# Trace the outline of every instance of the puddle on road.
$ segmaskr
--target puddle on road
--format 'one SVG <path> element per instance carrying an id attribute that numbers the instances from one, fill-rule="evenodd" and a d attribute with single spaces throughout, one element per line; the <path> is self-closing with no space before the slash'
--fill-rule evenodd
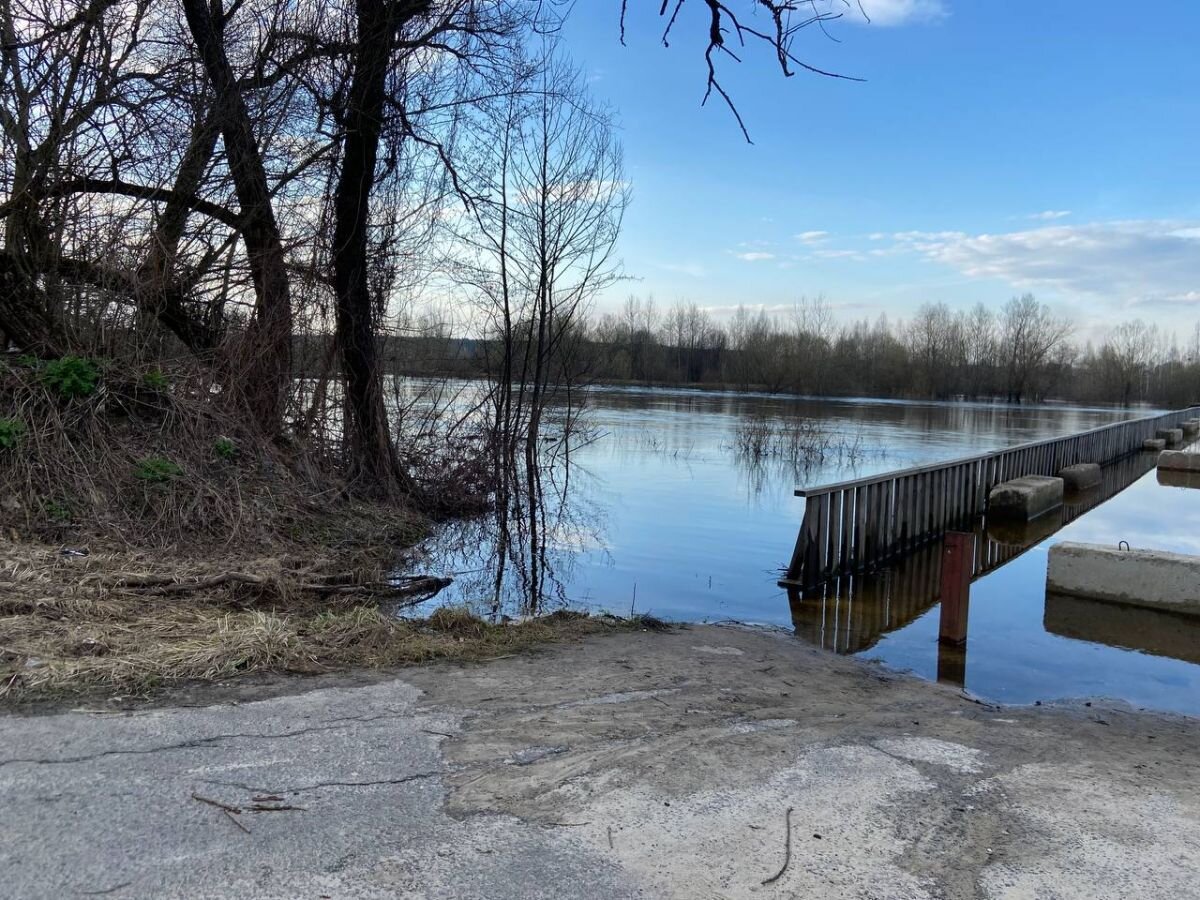
<path id="1" fill-rule="evenodd" d="M 962 648 L 938 645 L 941 542 L 935 543 L 879 574 L 843 578 L 806 593 L 794 591 L 788 594 L 796 635 L 837 653 L 855 655 L 962 687 L 981 697 L 1012 703 L 1088 698 L 1123 699 L 1135 707 L 1200 715 L 1200 618 L 1046 593 L 1045 579 L 1048 548 L 1061 540 L 1116 545 L 1124 539 L 1133 547 L 1200 554 L 1200 492 L 1190 479 L 1164 478 L 1154 468 L 1155 454 L 1139 454 L 1106 468 L 1104 483 L 1089 495 L 1075 497 L 1061 510 L 1027 525 L 976 530 L 976 577 L 970 591 L 967 643 Z"/>

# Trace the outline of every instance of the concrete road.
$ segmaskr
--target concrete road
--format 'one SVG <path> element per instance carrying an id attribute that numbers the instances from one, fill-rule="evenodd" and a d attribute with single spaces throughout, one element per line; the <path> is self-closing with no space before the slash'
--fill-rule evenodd
<path id="1" fill-rule="evenodd" d="M 174 694 L 175 704 L 117 712 L 77 711 L 0 718 L 0 896 L 13 898 L 112 897 L 118 898 L 981 897 L 1200 897 L 1200 722 L 1108 707 L 1008 709 L 985 706 L 947 689 L 821 653 L 773 633 L 701 626 L 676 633 L 613 635 L 479 666 L 419 668 L 384 677 L 279 680 L 270 684 Z"/>

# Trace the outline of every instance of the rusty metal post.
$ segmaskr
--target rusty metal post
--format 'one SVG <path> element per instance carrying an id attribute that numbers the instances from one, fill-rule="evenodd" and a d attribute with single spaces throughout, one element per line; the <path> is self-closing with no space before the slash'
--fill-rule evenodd
<path id="1" fill-rule="evenodd" d="M 967 638 L 969 598 L 974 555 L 975 534 L 949 531 L 945 536 L 942 553 L 940 606 L 939 643 L 957 646 L 965 644 Z"/>

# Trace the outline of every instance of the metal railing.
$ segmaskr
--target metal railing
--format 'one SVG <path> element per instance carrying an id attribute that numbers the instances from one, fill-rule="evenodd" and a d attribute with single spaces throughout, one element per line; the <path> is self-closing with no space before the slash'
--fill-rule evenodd
<path id="1" fill-rule="evenodd" d="M 1072 435 L 1056 437 L 968 457 L 795 491 L 806 500 L 804 516 L 784 583 L 808 587 L 842 574 L 864 571 L 903 556 L 941 536 L 946 530 L 960 528 L 984 512 L 989 492 L 996 484 L 1027 475 L 1056 475 L 1065 467 L 1079 463 L 1107 464 L 1140 450 L 1144 441 L 1161 429 L 1174 428 L 1200 413 L 1198 406 L 1165 414 L 1110 424 Z"/>
<path id="2" fill-rule="evenodd" d="M 856 653 L 871 647 L 885 634 L 903 627 L 932 607 L 939 599 L 943 555 L 941 543 L 936 540 L 875 573 L 839 575 L 806 589 L 790 584 L 787 591 L 795 632 L 817 645 L 841 653 Z M 1058 510 L 1027 523 L 990 523 L 978 518 L 971 529 L 976 538 L 970 578 L 975 581 L 1007 565 L 1064 527 L 1104 503 L 1156 468 L 1152 454 L 1135 454 L 1104 468 L 1099 486 L 1071 499 Z"/>

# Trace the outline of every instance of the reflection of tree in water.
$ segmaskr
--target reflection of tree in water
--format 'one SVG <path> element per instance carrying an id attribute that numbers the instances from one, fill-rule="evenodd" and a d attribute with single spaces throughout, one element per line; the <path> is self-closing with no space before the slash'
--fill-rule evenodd
<path id="1" fill-rule="evenodd" d="M 523 452 L 517 465 L 503 476 L 507 486 L 497 491 L 497 503 L 488 514 L 444 528 L 428 551 L 440 568 L 456 577 L 455 585 L 438 601 L 464 603 L 496 620 L 502 616 L 544 613 L 551 607 L 570 604 L 565 587 L 572 582 L 580 556 L 604 547 L 604 512 L 585 483 L 593 477 L 572 460 L 571 454 L 587 437 L 575 427 L 563 433 L 561 424 L 539 442 L 532 471 L 525 467 Z M 501 493 L 509 499 L 502 504 Z"/>

